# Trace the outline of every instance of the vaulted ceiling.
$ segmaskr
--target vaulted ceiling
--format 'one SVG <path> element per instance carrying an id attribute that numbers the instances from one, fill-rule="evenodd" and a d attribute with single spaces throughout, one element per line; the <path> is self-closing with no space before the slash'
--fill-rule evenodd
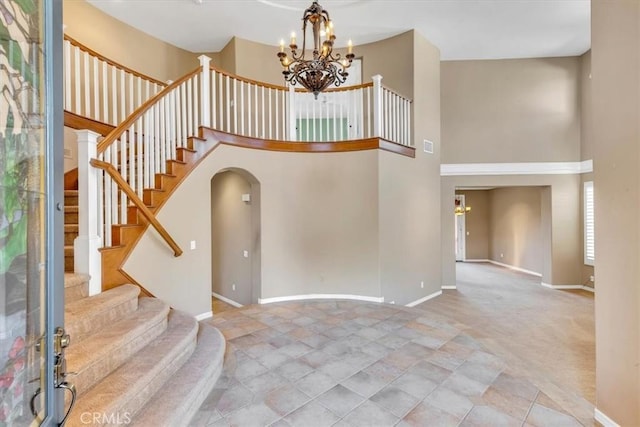
<path id="1" fill-rule="evenodd" d="M 338 46 L 345 46 L 349 38 L 356 45 L 375 41 L 414 29 L 440 48 L 442 60 L 522 58 L 580 55 L 590 48 L 590 0 L 321 0 L 320 4 L 328 10 L 335 24 Z M 276 46 L 281 38 L 287 39 L 292 30 L 301 33 L 301 19 L 303 10 L 311 4 L 310 0 L 87 0 L 93 5 L 116 18 L 157 38 L 193 52 L 207 52 L 220 51 L 233 36 Z"/>

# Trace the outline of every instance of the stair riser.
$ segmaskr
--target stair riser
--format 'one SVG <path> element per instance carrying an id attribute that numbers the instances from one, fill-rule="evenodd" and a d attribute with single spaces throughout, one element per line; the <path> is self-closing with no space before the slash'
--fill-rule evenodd
<path id="1" fill-rule="evenodd" d="M 64 196 L 64 200 L 65 206 L 78 206 L 79 204 L 78 200 L 78 196 L 77 194 L 73 195 L 69 195 L 65 194 Z"/>
<path id="2" fill-rule="evenodd" d="M 134 241 L 139 235 L 143 230 L 142 226 L 112 226 L 112 245 L 114 246 L 125 245 Z"/>
<path id="3" fill-rule="evenodd" d="M 74 270 L 74 256 L 72 255 L 65 255 L 65 272 L 73 272 Z"/>
<path id="4" fill-rule="evenodd" d="M 67 246 L 72 246 L 74 243 L 75 238 L 79 236 L 77 231 L 65 231 L 64 236 L 64 245 Z"/>
<path id="5" fill-rule="evenodd" d="M 64 223 L 67 224 L 78 224 L 78 212 L 65 212 L 64 219 Z"/>
<path id="6" fill-rule="evenodd" d="M 138 305 L 137 295 L 136 298 L 125 301 L 121 304 L 114 307 L 110 307 L 108 310 L 85 317 L 77 322 L 66 322 L 66 329 L 75 342 L 80 342 L 92 333 L 104 328 L 127 316 L 136 310 Z"/>
<path id="7" fill-rule="evenodd" d="M 86 284 L 80 284 L 75 286 L 69 287 L 65 287 L 65 303 L 67 303 L 82 299 L 87 297 L 88 293 Z M 75 336 L 74 339 L 75 341 Z"/>
<path id="8" fill-rule="evenodd" d="M 167 323 L 166 315 L 160 322 L 154 324 L 143 333 L 130 341 L 118 347 L 114 347 L 108 357 L 100 360 L 97 360 L 77 375 L 73 377 L 73 383 L 77 390 L 78 395 L 81 395 L 109 374 L 115 370 L 125 362 L 133 355 L 165 331 Z"/>

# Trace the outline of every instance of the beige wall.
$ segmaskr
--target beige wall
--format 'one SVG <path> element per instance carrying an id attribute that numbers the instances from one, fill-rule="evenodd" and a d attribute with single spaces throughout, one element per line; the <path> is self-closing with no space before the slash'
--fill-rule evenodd
<path id="1" fill-rule="evenodd" d="M 466 231 L 465 242 L 466 259 L 471 260 L 484 260 L 489 259 L 490 221 L 490 203 L 488 190 L 467 190 L 463 191 L 457 191 L 454 193 L 465 195 L 465 205 L 471 207 L 471 211 L 465 215 L 465 227 Z M 453 211 L 454 207 L 453 204 L 449 210 L 449 216 L 454 215 Z"/>
<path id="2" fill-rule="evenodd" d="M 244 305 L 258 302 L 253 300 L 254 281 L 252 271 L 252 260 L 259 250 L 259 229 L 254 229 L 252 217 L 254 214 L 255 198 L 250 196 L 258 190 L 252 187 L 251 183 L 239 173 L 231 171 L 226 171 L 215 175 L 211 181 L 211 243 L 212 291 Z M 252 200 L 246 202 L 242 200 L 242 194 L 248 194 Z M 247 258 L 243 255 L 247 251 Z"/>
<path id="3" fill-rule="evenodd" d="M 309 294 L 347 294 L 378 297 L 382 296 L 379 277 L 378 214 L 378 151 L 331 154 L 284 153 L 220 146 L 190 174 L 161 210 L 158 218 L 185 251 L 181 257 L 174 258 L 171 252 L 152 230 L 147 231 L 123 268 L 156 296 L 171 302 L 172 306 L 194 314 L 210 311 L 211 273 L 211 219 L 210 182 L 213 174 L 231 167 L 248 171 L 260 182 L 261 202 L 261 241 L 262 247 L 261 298 Z M 197 250 L 188 250 L 190 240 L 197 240 Z"/>
<path id="4" fill-rule="evenodd" d="M 579 100 L 580 76 L 580 61 L 578 57 L 558 58 L 472 61 L 442 61 L 442 114 L 443 144 L 442 163 L 484 163 L 554 161 L 580 161 L 580 107 Z"/>
<path id="5" fill-rule="evenodd" d="M 412 97 L 414 85 L 414 31 L 409 31 L 400 35 L 376 42 L 354 47 L 354 52 L 358 58 L 362 58 L 362 82 L 370 82 L 373 75 L 379 74 L 383 76 L 383 83 L 404 95 Z M 277 57 L 278 46 L 259 43 L 234 37 L 229 42 L 213 61 L 217 65 L 226 70 L 240 76 L 277 85 L 284 85 L 282 70 Z M 344 54 L 344 49 L 337 49 L 336 52 Z M 388 60 L 392 57 L 393 61 Z"/>
<path id="6" fill-rule="evenodd" d="M 124 23 L 106 14 L 83 0 L 64 0 L 63 7 L 63 20 L 65 27 L 65 33 L 91 49 L 121 64 L 147 75 L 162 81 L 175 80 L 198 66 L 197 55 L 159 40 Z"/>
<path id="7" fill-rule="evenodd" d="M 490 226 L 489 257 L 492 260 L 541 274 L 543 267 L 543 232 L 541 220 L 541 189 L 537 187 L 507 187 L 495 189 L 489 192 L 491 205 L 489 221 Z"/>
<path id="8" fill-rule="evenodd" d="M 440 252 L 440 176 L 439 169 L 440 149 L 439 50 L 416 32 L 411 32 L 411 39 L 407 39 L 406 34 L 395 39 L 394 43 L 404 40 L 413 44 L 413 67 L 412 86 L 415 92 L 409 94 L 414 100 L 414 141 L 430 138 L 434 143 L 434 154 L 428 154 L 416 149 L 416 159 L 411 159 L 380 151 L 379 163 L 380 267 L 382 292 L 385 296 L 392 295 L 395 304 L 406 304 L 432 294 L 440 290 L 442 278 L 439 257 L 434 255 Z"/>
<path id="9" fill-rule="evenodd" d="M 442 205 L 447 207 L 447 214 L 442 216 L 442 255 L 443 285 L 455 285 L 454 216 L 450 214 L 450 206 L 454 205 L 455 187 L 549 186 L 546 201 L 543 193 L 541 201 L 541 226 L 543 230 L 542 252 L 542 282 L 555 285 L 581 285 L 581 270 L 583 263 L 581 244 L 582 225 L 579 220 L 581 207 L 580 202 L 581 179 L 579 175 L 528 175 L 488 176 L 442 176 Z"/>
<path id="10" fill-rule="evenodd" d="M 597 291 L 595 295 L 596 343 L 596 407 L 621 426 L 640 426 L 640 219 L 637 208 L 640 202 L 640 105 L 640 3 L 634 0 L 595 0 L 591 3 L 592 31 L 592 75 L 594 162 L 596 271 Z"/>

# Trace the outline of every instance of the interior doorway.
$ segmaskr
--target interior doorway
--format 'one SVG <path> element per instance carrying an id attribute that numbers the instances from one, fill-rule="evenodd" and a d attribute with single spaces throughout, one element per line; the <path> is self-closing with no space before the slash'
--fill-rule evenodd
<path id="1" fill-rule="evenodd" d="M 455 197 L 455 206 L 454 210 L 455 220 L 455 253 L 456 261 L 461 262 L 466 260 L 466 241 L 465 202 L 465 195 L 457 194 Z"/>
<path id="2" fill-rule="evenodd" d="M 236 307 L 256 303 L 261 296 L 261 240 L 260 217 L 260 183 L 249 171 L 234 168 L 221 171 L 211 178 L 211 239 L 212 297 L 222 303 L 211 303 L 214 313 L 230 306 Z"/>

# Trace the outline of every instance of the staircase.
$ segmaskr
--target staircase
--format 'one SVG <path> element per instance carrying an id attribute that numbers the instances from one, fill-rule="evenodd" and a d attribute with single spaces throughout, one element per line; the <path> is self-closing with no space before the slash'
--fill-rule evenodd
<path id="1" fill-rule="evenodd" d="M 131 424 L 149 426 L 186 426 L 215 384 L 221 372 L 225 347 L 224 338 L 218 330 L 204 323 L 199 323 L 191 316 L 170 308 L 166 303 L 154 298 L 139 298 L 140 287 L 124 284 L 91 297 L 87 297 L 88 277 L 67 272 L 65 276 L 65 326 L 71 337 L 71 344 L 66 352 L 69 381 L 76 386 L 78 398 L 66 424 L 70 426 Z"/>
<path id="2" fill-rule="evenodd" d="M 78 197 L 77 182 L 76 184 L 76 189 L 65 190 L 64 193 L 65 211 L 64 220 L 64 246 L 65 272 L 74 272 L 74 240 L 78 235 L 79 231 L 78 218 Z"/>

